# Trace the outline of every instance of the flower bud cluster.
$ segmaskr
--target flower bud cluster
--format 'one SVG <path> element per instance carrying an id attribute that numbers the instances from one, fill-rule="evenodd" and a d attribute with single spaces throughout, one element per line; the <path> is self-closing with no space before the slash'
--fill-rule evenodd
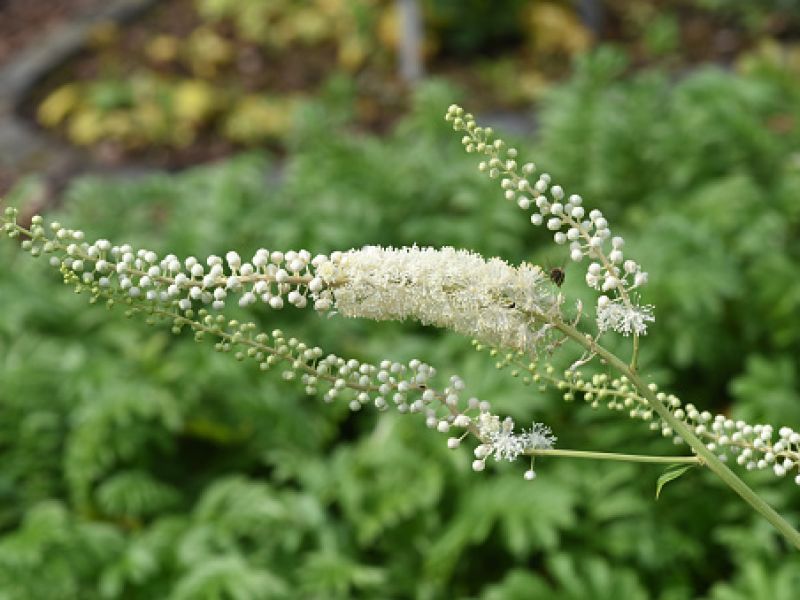
<path id="1" fill-rule="evenodd" d="M 83 233 L 52 224 L 53 238 L 47 236 L 42 217 L 34 216 L 30 231 L 15 224 L 16 212 L 9 208 L 1 221 L 9 237 L 26 237 L 21 246 L 33 255 L 51 254 L 51 264 L 61 269 L 66 284 L 73 285 L 77 293 L 90 292 L 92 303 L 104 298 L 109 307 L 118 304 L 128 305 L 127 316 L 144 313 L 153 324 L 159 319 L 171 321 L 173 334 L 190 327 L 198 342 L 209 336 L 216 339 L 215 350 L 232 353 L 239 361 L 252 360 L 264 371 L 279 366 L 283 380 L 300 382 L 308 395 L 322 393 L 325 403 L 344 400 L 353 412 L 369 404 L 382 411 L 394 406 L 400 413 L 422 413 L 428 427 L 445 434 L 459 428 L 464 434 L 447 439 L 448 448 L 457 448 L 468 432 L 478 436 L 483 451 L 497 459 L 514 460 L 524 449 L 551 447 L 554 439 L 547 428 L 539 424 L 518 436 L 513 434 L 513 422 L 507 419 L 501 428 L 489 402 L 464 397 L 465 383 L 455 375 L 441 391 L 431 386 L 437 370 L 416 358 L 405 364 L 386 360 L 376 365 L 323 352 L 275 329 L 272 334 L 258 333 L 255 323 L 241 323 L 207 309 L 222 309 L 227 295 L 219 290 L 240 294 L 239 304 L 262 281 L 273 287 L 271 299 L 298 293 L 315 301 L 330 300 L 327 310 L 335 302 L 345 314 L 375 318 L 402 318 L 409 316 L 438 325 L 453 326 L 459 309 L 478 319 L 476 302 L 515 302 L 532 312 L 551 309 L 552 294 L 540 288 L 541 270 L 532 266 L 516 269 L 497 259 L 487 262 L 476 255 L 452 250 L 371 248 L 312 259 L 306 251 L 281 254 L 258 250 L 251 263 L 243 263 L 236 252 L 229 252 L 224 259 L 209 256 L 207 272 L 197 259 L 178 260 L 173 254 L 160 259 L 154 252 L 113 245 L 104 239 L 88 244 Z M 395 293 L 411 304 L 416 293 L 428 293 L 448 317 L 442 319 L 420 305 L 406 306 L 391 297 Z M 488 287 L 488 296 L 470 300 L 470 293 L 481 294 L 478 280 Z M 507 316 L 491 324 L 498 327 L 507 321 L 523 326 Z M 364 309 L 358 309 L 358 299 L 364 294 Z M 433 276 L 438 268 L 442 269 L 439 279 Z M 289 301 L 301 308 L 306 303 Z"/>
<path id="2" fill-rule="evenodd" d="M 426 426 L 445 434 L 463 430 L 461 437 L 448 437 L 447 446 L 456 450 L 467 433 L 474 433 L 482 443 L 474 451 L 476 458 L 472 466 L 475 471 L 483 471 L 489 455 L 498 460 L 514 461 L 527 450 L 552 448 L 556 440 L 548 426 L 535 422 L 530 430 L 515 434 L 513 420 L 509 418 L 502 420 L 491 412 L 491 403 L 472 397 L 464 399 L 465 382 L 457 376 L 450 377 L 448 385 L 439 391 L 431 385 L 437 369 L 417 359 L 404 363 L 385 360 L 376 365 L 352 359 L 347 360 L 332 354 L 325 356 L 319 347 L 310 348 L 295 338 L 286 338 L 282 331 L 276 329 L 272 334 L 271 347 L 267 345 L 269 338 L 264 333 L 254 336 L 228 336 L 232 345 L 244 343 L 250 347 L 245 354 L 236 353 L 239 360 L 249 357 L 258 361 L 262 371 L 283 360 L 282 375 L 285 380 L 296 380 L 298 374 L 307 394 L 316 394 L 324 388 L 323 400 L 327 403 L 345 399 L 351 411 L 358 411 L 369 404 L 382 411 L 394 406 L 399 413 L 424 414 Z M 254 329 L 255 325 L 242 326 L 233 322 L 240 332 Z M 531 471 L 525 472 L 525 479 L 532 480 Z M 230 351 L 231 347 L 223 347 L 219 350 Z M 214 318 L 206 315 L 206 321 Z M 469 416 L 477 411 L 477 417 Z"/>
<path id="3" fill-rule="evenodd" d="M 777 476 L 782 477 L 793 474 L 794 482 L 800 486 L 800 434 L 789 427 L 779 427 L 776 437 L 774 428 L 767 424 L 751 425 L 742 420 L 735 420 L 723 415 L 713 415 L 708 411 L 700 411 L 691 403 L 684 405 L 676 395 L 659 392 L 656 384 L 650 384 L 650 389 L 675 417 L 687 424 L 696 435 L 706 443 L 706 447 L 724 461 L 732 459 L 749 470 L 760 469 L 771 469 Z M 646 400 L 638 394 L 626 377 L 610 378 L 604 374 L 597 374 L 586 380 L 582 378 L 580 372 L 566 371 L 563 379 L 556 379 L 552 367 L 546 370 L 548 379 L 562 391 L 565 399 L 572 400 L 575 393 L 581 393 L 594 409 L 603 402 L 609 409 L 628 412 L 630 417 L 648 421 L 652 430 L 657 431 L 677 444 L 683 444 L 683 439 L 651 409 Z"/>
<path id="4" fill-rule="evenodd" d="M 792 475 L 795 483 L 800 486 L 800 434 L 789 427 L 780 427 L 776 437 L 773 427 L 768 424 L 751 425 L 741 420 L 733 420 L 723 415 L 712 415 L 706 411 L 701 412 L 689 403 L 682 411 L 685 420 L 693 426 L 695 434 L 704 439 L 709 440 L 706 445 L 710 451 L 718 452 L 723 460 L 731 456 L 741 465 L 750 470 L 758 470 L 771 469 L 777 477 Z"/>
<path id="5" fill-rule="evenodd" d="M 327 403 L 344 400 L 354 413 L 371 404 L 381 412 L 393 407 L 400 413 L 423 414 L 427 427 L 446 434 L 458 429 L 465 432 L 459 437 L 449 437 L 447 444 L 450 449 L 458 448 L 466 433 L 475 433 L 482 443 L 475 452 L 482 464 L 492 455 L 498 460 L 513 461 L 527 449 L 551 448 L 556 439 L 544 424 L 534 424 L 531 430 L 517 435 L 513 433 L 513 422 L 509 417 L 502 421 L 491 412 L 491 403 L 472 397 L 464 399 L 465 383 L 459 376 L 451 376 L 447 386 L 438 391 L 431 383 L 437 373 L 435 368 L 417 359 L 403 363 L 385 360 L 377 365 L 324 353 L 319 347 L 310 347 L 293 337 L 287 338 L 281 330 L 274 330 L 270 336 L 264 333 L 254 334 L 256 327 L 253 323 L 241 324 L 236 321 L 225 322 L 224 317 L 201 311 L 197 322 L 176 313 L 171 316 L 177 324 L 188 324 L 197 332 L 213 334 L 222 340 L 216 344 L 217 351 L 232 352 L 239 346 L 246 348 L 235 352 L 237 360 L 254 359 L 263 371 L 280 364 L 282 378 L 288 381 L 299 380 L 307 394 L 313 395 L 323 392 L 323 400 Z"/>
<path id="6" fill-rule="evenodd" d="M 780 477 L 792 474 L 796 484 L 800 485 L 800 434 L 789 427 L 779 427 L 774 443 L 775 431 L 771 425 L 751 425 L 742 420 L 735 420 L 723 415 L 713 415 L 707 411 L 700 411 L 692 404 L 684 405 L 677 396 L 658 391 L 658 385 L 651 383 L 649 388 L 663 405 L 678 419 L 686 424 L 723 462 L 732 458 L 749 470 L 770 468 Z M 566 403 L 581 397 L 595 410 L 602 405 L 611 410 L 625 412 L 632 418 L 647 421 L 651 430 L 660 432 L 663 437 L 671 438 L 676 445 L 684 444 L 684 440 L 674 432 L 671 426 L 660 418 L 625 376 L 614 378 L 602 373 L 585 377 L 579 370 L 571 368 L 559 373 L 551 364 L 540 364 L 535 358 L 531 363 L 523 353 L 503 352 L 496 348 L 488 348 L 490 355 L 497 359 L 497 369 L 511 369 L 511 376 L 520 377 L 525 385 L 536 384 L 542 392 L 549 387 L 557 389 Z M 479 352 L 487 348 L 473 341 L 473 345 Z"/>
<path id="7" fill-rule="evenodd" d="M 76 274 L 85 285 L 95 284 L 102 288 L 116 288 L 132 298 L 141 298 L 168 306 L 175 302 L 182 311 L 205 305 L 221 311 L 233 297 L 243 307 L 259 302 L 277 310 L 288 304 L 300 308 L 310 305 L 317 311 L 326 312 L 333 307 L 333 295 L 320 272 L 330 272 L 330 263 L 340 258 L 341 254 L 313 256 L 306 250 L 284 252 L 259 249 L 249 262 L 243 261 L 236 251 L 228 252 L 224 258 L 213 255 L 202 261 L 192 256 L 180 261 L 173 253 L 162 257 L 150 250 L 133 248 L 130 244 L 114 245 L 104 238 L 88 243 L 82 231 L 69 229 L 56 222 L 49 224 L 53 236 L 48 236 L 41 217 L 34 216 L 29 237 L 22 245 L 34 255 L 50 254 L 50 265 L 59 268 L 64 268 Z"/>
<path id="8" fill-rule="evenodd" d="M 450 437 L 447 442 L 448 448 L 457 449 L 467 433 L 473 433 L 482 442 L 474 452 L 482 466 L 474 470 L 483 470 L 487 456 L 493 456 L 497 460 L 513 461 L 528 449 L 551 449 L 556 439 L 545 425 L 536 422 L 530 430 L 517 435 L 513 433 L 514 422 L 509 418 L 502 420 L 491 412 L 491 403 L 472 397 L 464 399 L 465 383 L 459 376 L 451 376 L 447 386 L 438 391 L 431 383 L 437 373 L 435 368 L 417 359 L 403 363 L 385 360 L 377 365 L 324 353 L 318 346 L 311 348 L 295 338 L 287 338 L 281 330 L 273 330 L 271 338 L 263 333 L 253 335 L 254 324 L 240 324 L 235 321 L 228 322 L 228 330 L 213 327 L 221 319 L 207 314 L 201 314 L 201 326 L 180 315 L 172 315 L 179 321 L 190 323 L 194 329 L 209 332 L 224 339 L 216 345 L 219 351 L 231 351 L 238 345 L 244 345 L 248 350 L 235 353 L 238 360 L 255 359 L 263 371 L 281 362 L 283 379 L 290 381 L 299 379 L 307 393 L 313 395 L 323 390 L 323 399 L 327 403 L 345 399 L 350 410 L 355 412 L 370 404 L 382 412 L 393 406 L 399 413 L 422 414 L 428 428 L 447 434 L 457 430 L 463 430 L 461 437 Z"/>
<path id="9" fill-rule="evenodd" d="M 473 116 L 457 105 L 451 105 L 444 118 L 452 124 L 454 130 L 466 132 L 461 141 L 468 153 L 479 153 L 487 158 L 479 163 L 479 169 L 494 179 L 499 179 L 506 199 L 515 202 L 521 210 L 532 211 L 530 218 L 533 225 L 544 225 L 552 232 L 555 243 L 568 246 L 570 259 L 578 263 L 589 258 L 585 279 L 588 286 L 603 293 L 598 298 L 597 315 L 598 327 L 601 331 L 612 330 L 628 335 L 632 333 L 642 335 L 646 333 L 647 322 L 654 321 L 651 306 L 638 306 L 633 300 L 633 293 L 647 283 L 648 275 L 636 261 L 624 258 L 624 238 L 612 235 L 607 219 L 600 210 L 586 210 L 581 196 L 574 194 L 568 196 L 561 186 L 553 183 L 548 173 L 541 173 L 533 180 L 536 169 L 534 163 L 517 164 L 518 151 L 494 136 L 492 128 L 478 126 Z"/>
<path id="10" fill-rule="evenodd" d="M 533 353 L 550 328 L 546 319 L 558 314 L 559 304 L 540 267 L 524 264 L 516 268 L 499 259 L 486 260 L 476 254 L 451 248 L 390 248 L 372 247 L 312 257 L 306 250 L 284 252 L 259 249 L 247 263 L 234 250 L 222 257 L 211 255 L 204 262 L 192 257 L 181 260 L 171 253 L 162 258 L 154 252 L 126 244 L 118 246 L 102 238 L 88 244 L 83 233 L 51 223 L 52 238 L 47 236 L 41 217 L 37 216 L 24 246 L 33 254 L 49 253 L 52 266 L 72 271 L 83 284 L 121 291 L 129 298 L 142 298 L 166 307 L 175 304 L 183 311 L 206 307 L 220 312 L 233 297 L 242 308 L 259 302 L 277 310 L 289 304 L 298 308 L 310 306 L 321 313 L 335 309 L 344 316 L 384 320 L 413 319 L 427 325 L 443 327 L 495 344 Z"/>
<path id="11" fill-rule="evenodd" d="M 255 334 L 256 324 L 227 321 L 222 315 L 212 315 L 202 309 L 197 320 L 180 314 L 164 312 L 164 316 L 173 319 L 173 330 L 178 332 L 183 325 L 192 327 L 199 342 L 207 332 L 221 340 L 214 347 L 221 352 L 235 352 L 236 360 L 253 359 L 263 371 L 280 364 L 282 379 L 289 381 L 299 380 L 307 394 L 315 395 L 323 391 L 323 400 L 327 403 L 344 400 L 354 413 L 369 405 L 383 412 L 393 406 L 402 414 L 423 414 L 428 428 L 447 434 L 459 429 L 464 432 L 458 437 L 448 437 L 447 448 L 457 449 L 468 432 L 476 435 L 481 442 L 475 451 L 474 471 L 483 471 L 489 455 L 498 460 L 513 461 L 528 449 L 551 449 L 556 440 L 549 428 L 540 423 L 534 423 L 530 430 L 515 435 L 511 418 L 502 420 L 491 412 L 491 403 L 472 397 L 464 399 L 465 383 L 459 376 L 451 376 L 447 386 L 438 391 L 431 383 L 437 373 L 435 368 L 417 359 L 403 363 L 385 360 L 376 365 L 323 352 L 319 347 L 311 347 L 293 337 L 287 338 L 281 330 L 274 330 L 270 336 L 264 333 Z M 535 479 L 535 473 L 530 469 L 523 474 L 526 480 Z"/>

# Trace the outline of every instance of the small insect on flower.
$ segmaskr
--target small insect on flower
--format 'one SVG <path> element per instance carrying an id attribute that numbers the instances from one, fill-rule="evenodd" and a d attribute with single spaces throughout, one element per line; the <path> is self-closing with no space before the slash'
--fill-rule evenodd
<path id="1" fill-rule="evenodd" d="M 555 261 L 545 260 L 544 263 L 544 270 L 550 281 L 558 287 L 562 286 L 566 277 L 565 267 L 564 263 L 554 265 Z"/>
<path id="2" fill-rule="evenodd" d="M 561 287 L 565 280 L 565 272 L 563 268 L 559 267 L 554 267 L 549 270 L 549 278 L 556 286 Z"/>

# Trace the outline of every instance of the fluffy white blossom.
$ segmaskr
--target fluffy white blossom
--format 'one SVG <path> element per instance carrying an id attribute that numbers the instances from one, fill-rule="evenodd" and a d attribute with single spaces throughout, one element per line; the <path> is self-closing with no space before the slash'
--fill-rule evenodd
<path id="1" fill-rule="evenodd" d="M 488 344 L 531 352 L 548 330 L 540 319 L 558 310 L 558 303 L 547 277 L 540 267 L 526 264 L 514 268 L 498 258 L 486 260 L 477 254 L 463 250 L 410 247 L 397 249 L 372 246 L 344 253 L 338 261 L 333 261 L 336 270 L 327 275 L 334 295 L 336 309 L 345 316 L 384 320 L 414 319 L 424 324 L 442 327 L 470 336 Z"/>
<path id="2" fill-rule="evenodd" d="M 551 429 L 542 423 L 534 423 L 528 432 L 523 431 L 523 435 L 526 439 L 526 447 L 533 449 L 548 449 L 552 448 L 557 439 L 552 433 Z"/>
<path id="3" fill-rule="evenodd" d="M 600 296 L 597 307 L 597 325 L 599 330 L 603 332 L 613 330 L 626 336 L 631 334 L 644 335 L 647 329 L 647 323 L 655 321 L 652 310 L 652 306 L 648 305 L 643 306 L 632 304 L 627 304 L 619 298 L 612 300 L 605 296 Z"/>
<path id="4" fill-rule="evenodd" d="M 483 412 L 477 418 L 477 424 L 479 435 L 485 442 L 480 453 L 482 459 L 492 454 L 497 461 L 502 460 L 512 461 L 529 449 L 551 449 L 556 439 L 548 427 L 540 423 L 534 423 L 529 431 L 523 430 L 519 435 L 514 432 L 514 421 L 509 416 L 501 422 L 498 416 Z"/>

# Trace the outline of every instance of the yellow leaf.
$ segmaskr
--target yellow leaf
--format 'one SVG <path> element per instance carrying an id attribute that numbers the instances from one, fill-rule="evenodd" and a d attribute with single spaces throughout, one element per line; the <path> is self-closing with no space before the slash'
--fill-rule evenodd
<path id="1" fill-rule="evenodd" d="M 572 10 L 556 4 L 538 2 L 530 9 L 528 21 L 532 47 L 536 54 L 544 54 L 563 53 L 571 56 L 588 50 L 592 40 L 590 32 L 582 25 Z"/>
<path id="2" fill-rule="evenodd" d="M 129 111 L 122 111 L 118 110 L 105 114 L 101 122 L 101 127 L 104 138 L 110 138 L 119 141 L 124 141 L 133 135 L 134 129 Z"/>
<path id="3" fill-rule="evenodd" d="M 524 71 L 519 74 L 517 82 L 520 94 L 524 99 L 529 101 L 539 99 L 548 88 L 550 84 L 544 75 L 536 71 Z"/>
<path id="4" fill-rule="evenodd" d="M 209 118 L 216 108 L 216 99 L 213 86 L 201 80 L 195 79 L 181 82 L 176 85 L 173 94 L 173 103 L 172 107 L 177 120 L 195 123 L 202 122 Z"/>
<path id="5" fill-rule="evenodd" d="M 180 46 L 179 40 L 173 36 L 167 35 L 157 35 L 150 39 L 145 46 L 145 53 L 149 59 L 157 63 L 162 63 L 174 61 L 177 58 Z"/>
<path id="6" fill-rule="evenodd" d="M 363 41 L 358 36 L 352 36 L 341 41 L 338 50 L 338 61 L 341 67 L 348 71 L 352 72 L 361 67 L 365 60 L 367 55 L 367 48 Z"/>
<path id="7" fill-rule="evenodd" d="M 344 9 L 343 0 L 316 0 L 316 8 L 328 17 L 335 17 L 341 15 Z"/>
<path id="8" fill-rule="evenodd" d="M 309 8 L 299 10 L 286 20 L 285 26 L 294 32 L 296 38 L 308 44 L 318 43 L 330 38 L 331 34 L 331 29 L 325 16 L 316 9 Z"/>
<path id="9" fill-rule="evenodd" d="M 227 138 L 235 142 L 249 144 L 259 143 L 269 139 L 273 139 L 285 137 L 292 127 L 297 100 L 291 98 L 273 99 L 266 98 L 256 95 L 247 95 L 239 100 L 227 116 L 224 125 L 224 133 Z"/>
<path id="10" fill-rule="evenodd" d="M 48 96 L 40 105 L 37 111 L 37 116 L 40 123 L 46 127 L 54 127 L 58 125 L 77 107 L 80 102 L 80 94 L 78 86 L 73 83 L 62 86 L 58 88 Z"/>
<path id="11" fill-rule="evenodd" d="M 166 115 L 163 109 L 158 103 L 150 101 L 145 101 L 137 104 L 133 113 L 133 120 L 137 123 L 137 127 L 147 132 L 155 132 L 164 128 L 166 124 Z"/>
<path id="12" fill-rule="evenodd" d="M 398 48 L 400 40 L 400 33 L 401 25 L 399 13 L 396 4 L 392 4 L 382 11 L 379 18 L 377 30 L 377 37 L 383 47 L 394 50 Z"/>
<path id="13" fill-rule="evenodd" d="M 106 20 L 98 23 L 92 26 L 88 33 L 88 41 L 90 45 L 96 48 L 101 48 L 110 46 L 119 38 L 120 32 L 119 26 L 115 22 Z"/>
<path id="14" fill-rule="evenodd" d="M 102 139 L 103 131 L 102 132 L 101 114 L 97 111 L 93 109 L 82 109 L 70 118 L 68 128 L 68 135 L 71 141 L 78 145 L 91 145 Z"/>
<path id="15" fill-rule="evenodd" d="M 186 47 L 187 57 L 193 71 L 201 77 L 212 77 L 216 74 L 218 67 L 228 63 L 233 58 L 233 48 L 230 42 L 211 29 L 203 27 L 197 29 L 189 36 Z"/>

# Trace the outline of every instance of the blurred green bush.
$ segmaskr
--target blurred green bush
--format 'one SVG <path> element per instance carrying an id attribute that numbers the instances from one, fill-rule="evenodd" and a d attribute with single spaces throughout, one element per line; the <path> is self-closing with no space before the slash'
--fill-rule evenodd
<path id="1" fill-rule="evenodd" d="M 210 348 L 84 304 L 47 268 L 7 243 L 0 244 L 0 499 L 0 599 L 187 598 L 546 598 L 795 599 L 800 565 L 771 528 L 711 477 L 698 471 L 671 484 L 655 502 L 656 467 L 541 460 L 535 483 L 525 482 L 517 465 L 500 465 L 479 476 L 469 470 L 470 450 L 447 451 L 443 439 L 415 418 L 359 413 L 302 396 L 294 386 L 212 352 Z M 742 75 L 707 69 L 676 82 L 654 73 L 623 79 L 624 60 L 603 50 L 580 64 L 575 78 L 542 103 L 539 142 L 519 147 L 590 204 L 604 210 L 652 276 L 646 301 L 656 304 L 657 322 L 644 346 L 643 370 L 683 397 L 711 410 L 797 426 L 800 416 L 797 394 L 800 225 L 799 82 L 763 67 Z M 411 113 L 387 139 L 347 134 L 351 102 L 346 89 L 331 89 L 324 103 L 305 107 L 289 158 L 283 165 L 252 153 L 218 165 L 125 181 L 85 178 L 71 184 L 57 218 L 97 236 L 185 256 L 271 248 L 328 251 L 372 243 L 454 245 L 514 260 L 556 260 L 545 231 L 535 230 L 475 168 L 441 118 L 456 92 L 436 83 L 420 89 Z M 552 426 L 562 447 L 658 453 L 677 451 L 637 423 L 538 393 L 494 370 L 490 358 L 471 351 L 467 340 L 410 325 L 369 323 L 256 310 L 251 316 L 267 330 L 277 326 L 339 354 L 365 359 L 418 357 L 465 378 L 470 390 L 518 420 L 541 419 Z M 800 516 L 798 487 L 761 473 L 746 478 L 794 523 Z M 581 268 L 567 266 L 566 294 L 580 295 Z"/>

